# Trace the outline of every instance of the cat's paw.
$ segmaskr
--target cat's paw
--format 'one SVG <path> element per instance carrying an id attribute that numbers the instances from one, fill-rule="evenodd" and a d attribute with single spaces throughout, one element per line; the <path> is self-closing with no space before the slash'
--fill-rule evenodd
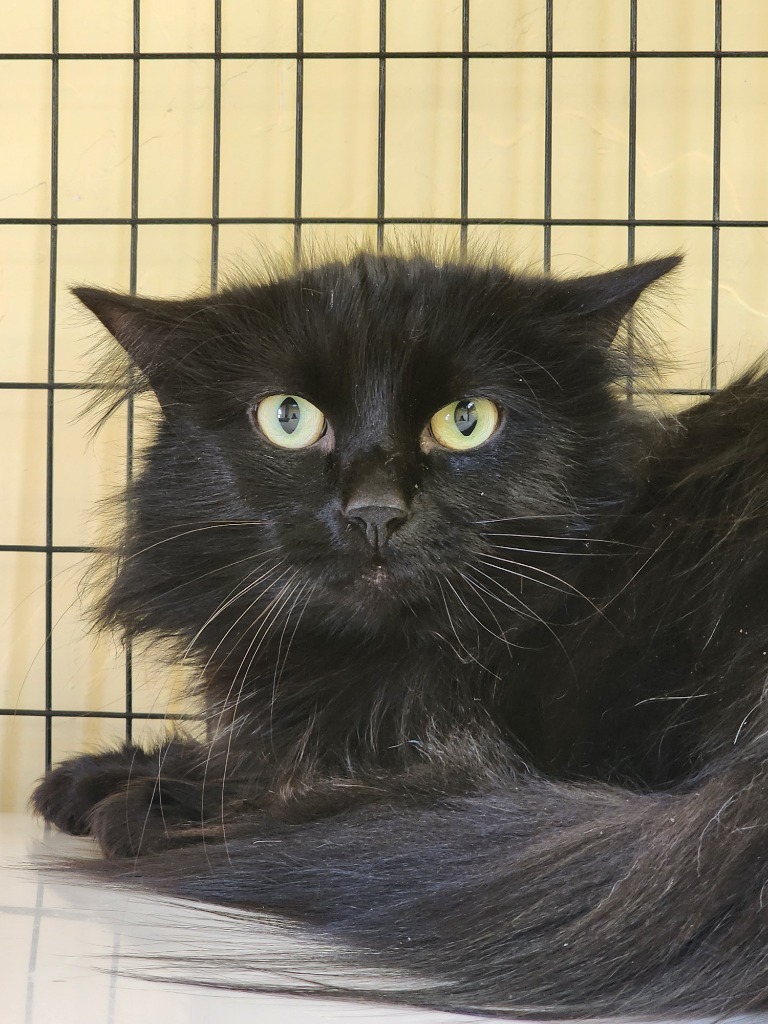
<path id="1" fill-rule="evenodd" d="M 180 780 L 135 778 L 121 791 L 108 796 L 97 804 L 89 818 L 89 832 L 97 840 L 105 856 L 112 859 L 140 856 L 201 841 L 205 830 L 203 787 Z"/>
<path id="2" fill-rule="evenodd" d="M 47 773 L 33 793 L 32 806 L 45 820 L 65 832 L 76 835 L 90 835 L 99 843 L 105 856 L 112 858 L 133 857 L 195 841 L 203 824 L 204 806 L 204 786 L 178 779 L 162 779 L 113 764 L 106 766 L 96 757 L 85 756 L 67 761 Z"/>
<path id="3" fill-rule="evenodd" d="M 171 829 L 189 820 L 191 813 L 170 797 L 163 800 L 157 779 L 139 776 L 129 779 L 124 772 L 106 771 L 88 756 L 65 762 L 47 773 L 32 795 L 32 807 L 48 822 L 65 832 L 75 835 L 92 835 L 108 858 L 120 858 L 149 853 L 173 844 Z"/>
<path id="4" fill-rule="evenodd" d="M 126 774 L 124 770 L 117 774 L 113 771 L 106 771 L 98 756 L 84 755 L 64 762 L 48 772 L 38 784 L 31 797 L 32 808 L 47 822 L 67 833 L 75 835 L 84 835 L 90 833 L 90 818 L 97 804 L 125 782 Z"/>
<path id="5" fill-rule="evenodd" d="M 154 795 L 156 784 L 147 779 L 137 779 L 121 792 L 114 793 L 100 801 L 91 812 L 89 819 L 89 831 L 99 844 L 104 855 L 111 859 L 133 857 L 155 851 L 164 845 L 161 841 L 165 826 L 163 818 L 154 805 Z"/>
<path id="6" fill-rule="evenodd" d="M 201 763 L 206 764 L 199 747 L 176 742 L 153 751 L 146 751 L 131 745 L 112 751 L 70 759 L 48 772 L 38 785 L 31 798 L 32 808 L 48 822 L 69 834 L 94 836 L 108 857 L 134 856 L 193 841 L 206 821 L 222 806 L 223 784 L 215 779 L 196 778 Z"/>

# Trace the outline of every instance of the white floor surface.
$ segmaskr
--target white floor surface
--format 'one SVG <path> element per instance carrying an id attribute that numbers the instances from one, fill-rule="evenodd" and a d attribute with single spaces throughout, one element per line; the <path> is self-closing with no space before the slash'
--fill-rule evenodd
<path id="1" fill-rule="evenodd" d="M 244 942 L 252 951 L 265 941 L 271 951 L 296 939 L 270 935 L 269 930 L 216 921 L 201 907 L 164 903 L 146 896 L 74 880 L 52 881 L 35 868 L 44 858 L 87 850 L 89 842 L 61 836 L 24 815 L 0 815 L 0 1020 L 5 1024 L 184 1024 L 221 1021 L 230 1024 L 286 1022 L 305 1024 L 334 1021 L 386 1024 L 469 1021 L 473 1018 L 432 1012 L 404 1010 L 366 1004 L 235 992 L 136 978 L 137 965 L 152 954 L 244 948 Z M 154 968 L 161 977 L 166 968 Z"/>

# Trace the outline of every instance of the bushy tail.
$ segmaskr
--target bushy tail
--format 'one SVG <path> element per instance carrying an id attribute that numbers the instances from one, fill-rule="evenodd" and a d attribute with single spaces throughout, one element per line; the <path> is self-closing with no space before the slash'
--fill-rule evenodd
<path id="1" fill-rule="evenodd" d="M 528 778 L 481 795 L 443 800 L 432 806 L 368 806 L 316 822 L 292 826 L 262 819 L 237 824 L 239 837 L 222 846 L 197 846 L 137 860 L 141 882 L 176 896 L 290 916 L 358 949 L 360 966 L 388 967 L 424 983 L 398 992 L 382 985 L 381 997 L 463 1011 L 506 1012 L 532 1016 L 717 1014 L 768 1008 L 768 938 L 764 888 L 768 877 L 766 783 L 761 764 L 734 763 L 683 792 L 639 793 L 592 785 L 563 784 Z M 258 950 L 242 951 L 258 962 Z"/>

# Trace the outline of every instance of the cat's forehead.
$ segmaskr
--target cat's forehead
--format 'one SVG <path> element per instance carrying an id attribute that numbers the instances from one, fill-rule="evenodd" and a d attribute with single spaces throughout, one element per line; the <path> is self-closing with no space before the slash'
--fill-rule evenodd
<path id="1" fill-rule="evenodd" d="M 452 279 L 434 267 L 373 261 L 335 268 L 322 268 L 284 285 L 282 294 L 276 290 L 274 321 L 280 324 L 270 340 L 269 350 L 275 369 L 283 374 L 285 387 L 301 388 L 311 397 L 341 398 L 380 405 L 386 396 L 416 403 L 421 396 L 446 395 L 495 380 L 513 367 L 516 356 L 508 343 L 501 344 L 501 334 L 515 332 L 507 317 L 502 329 L 500 308 L 489 288 L 465 275 Z"/>

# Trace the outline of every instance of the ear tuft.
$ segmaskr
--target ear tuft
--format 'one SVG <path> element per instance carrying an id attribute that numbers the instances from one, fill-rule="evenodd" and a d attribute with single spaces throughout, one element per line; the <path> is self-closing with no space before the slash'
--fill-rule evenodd
<path id="1" fill-rule="evenodd" d="M 568 284 L 574 285 L 573 296 L 575 307 L 571 311 L 578 315 L 586 315 L 605 310 L 621 311 L 621 317 L 630 309 L 648 287 L 678 267 L 682 261 L 682 256 L 678 254 L 629 265 L 612 271 L 576 279 Z"/>
<path id="2" fill-rule="evenodd" d="M 71 291 L 81 303 L 94 314 L 114 337 L 122 343 L 122 337 L 128 328 L 138 301 L 133 297 L 89 287 L 75 287 Z"/>
<path id="3" fill-rule="evenodd" d="M 605 345 L 610 345 L 617 333 L 622 321 L 648 287 L 675 269 L 682 261 L 682 255 L 676 254 L 630 265 L 599 274 L 559 281 L 558 286 L 562 289 L 560 311 L 568 318 L 584 324 L 584 328 Z"/>
<path id="4" fill-rule="evenodd" d="M 186 334 L 179 330 L 180 325 L 186 322 L 193 310 L 201 308 L 200 302 L 151 299 L 87 287 L 73 288 L 73 293 L 101 322 L 120 344 L 135 365 L 145 373 L 154 387 L 159 377 L 167 377 L 170 367 L 177 363 L 187 347 Z"/>

